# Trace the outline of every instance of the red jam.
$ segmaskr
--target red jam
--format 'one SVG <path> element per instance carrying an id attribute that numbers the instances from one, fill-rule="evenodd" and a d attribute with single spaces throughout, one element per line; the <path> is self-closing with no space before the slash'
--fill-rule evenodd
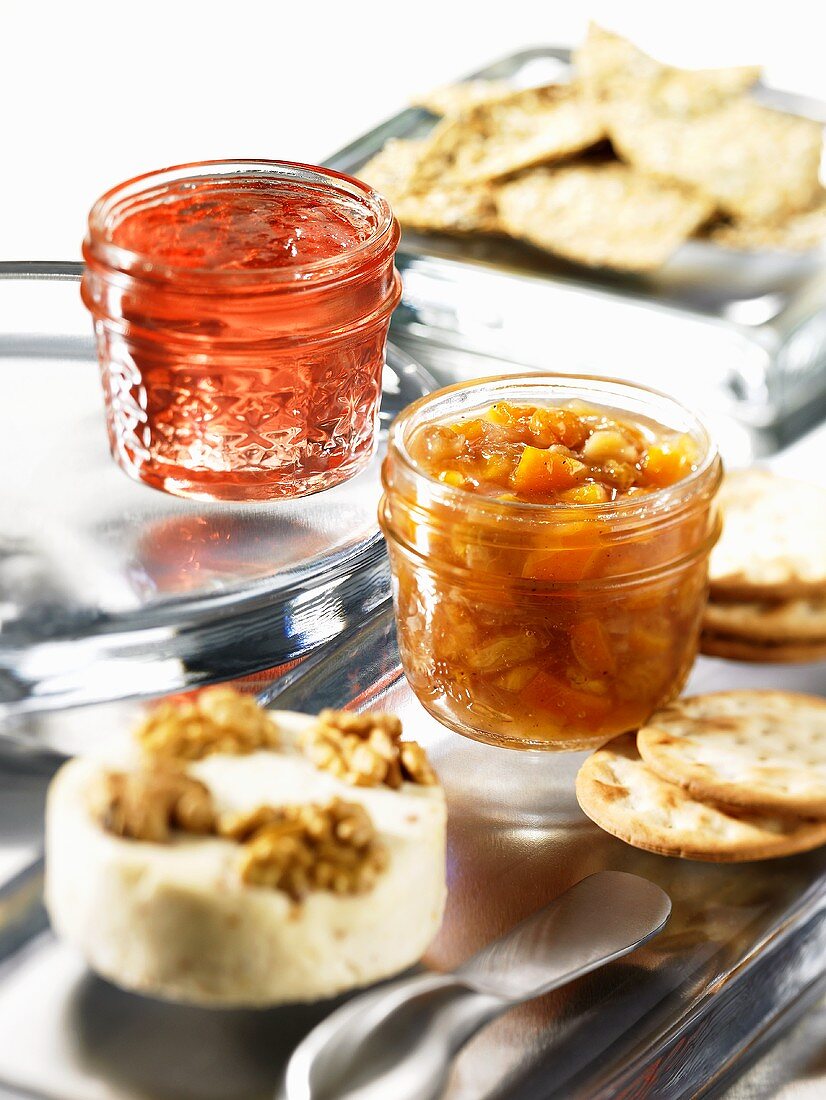
<path id="1" fill-rule="evenodd" d="M 309 186 L 299 189 L 289 181 L 205 180 L 156 197 L 151 195 L 111 228 L 110 240 L 128 251 L 150 256 L 154 262 L 179 268 L 215 271 L 248 270 L 295 266 L 338 256 L 368 241 L 375 232 L 377 220 L 368 203 L 354 196 Z"/>
<path id="2" fill-rule="evenodd" d="M 226 499 L 269 499 L 314 493 L 353 476 L 369 461 L 374 449 L 386 333 L 401 288 L 392 263 L 399 230 L 385 201 L 365 185 L 333 172 L 274 162 L 239 162 L 187 166 L 139 178 L 108 193 L 91 210 L 82 297 L 94 316 L 112 452 L 119 465 L 135 479 L 179 495 Z"/>

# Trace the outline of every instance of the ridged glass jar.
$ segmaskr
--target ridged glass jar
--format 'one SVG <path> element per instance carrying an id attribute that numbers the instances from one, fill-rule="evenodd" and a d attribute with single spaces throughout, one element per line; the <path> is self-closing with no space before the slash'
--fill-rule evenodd
<path id="1" fill-rule="evenodd" d="M 364 183 L 329 170 L 285 162 L 240 161 L 191 164 L 138 177 L 109 191 L 93 207 L 83 251 L 86 265 L 81 294 L 94 319 L 112 455 L 129 476 L 177 495 L 232 500 L 263 500 L 312 494 L 355 475 L 374 452 L 385 342 L 391 313 L 402 293 L 393 260 L 400 230 L 386 201 Z"/>

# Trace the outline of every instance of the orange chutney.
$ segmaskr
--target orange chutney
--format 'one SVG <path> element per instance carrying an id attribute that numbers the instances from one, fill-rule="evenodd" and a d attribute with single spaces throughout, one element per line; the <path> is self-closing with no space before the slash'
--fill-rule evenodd
<path id="1" fill-rule="evenodd" d="M 720 460 L 701 423 L 669 398 L 622 383 L 532 374 L 450 387 L 419 401 L 396 421 L 384 470 L 385 493 L 379 513 L 390 550 L 400 651 L 406 674 L 421 702 L 443 723 L 474 738 L 511 747 L 559 749 L 586 748 L 636 726 L 681 689 L 695 657 L 707 582 L 707 560 L 720 525 L 712 503 L 721 475 Z"/>

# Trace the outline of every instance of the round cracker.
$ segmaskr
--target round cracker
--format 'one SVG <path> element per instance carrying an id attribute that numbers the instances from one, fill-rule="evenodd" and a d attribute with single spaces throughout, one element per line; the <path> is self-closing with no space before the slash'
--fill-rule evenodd
<path id="1" fill-rule="evenodd" d="M 737 690 L 679 699 L 655 714 L 637 734 L 637 749 L 648 767 L 666 779 L 685 788 L 692 796 L 755 810 L 826 819 L 826 699 L 783 691 Z"/>
<path id="2" fill-rule="evenodd" d="M 756 641 L 749 641 L 733 636 L 704 631 L 700 640 L 700 651 L 706 655 L 744 662 L 761 663 L 809 663 L 826 659 L 826 641 L 805 641 L 797 643 L 787 642 L 772 644 Z"/>
<path id="3" fill-rule="evenodd" d="M 826 641 L 826 598 L 816 599 L 799 599 L 780 602 L 745 602 L 723 603 L 712 601 L 707 605 L 703 620 L 704 629 L 712 633 L 722 634 L 752 641 L 799 643 L 809 641 Z"/>
<path id="4" fill-rule="evenodd" d="M 632 732 L 614 740 L 588 757 L 577 774 L 576 793 L 581 808 L 598 826 L 632 846 L 664 855 L 713 862 L 744 862 L 778 857 L 806 851 L 826 843 L 826 821 L 814 821 L 719 806 L 697 800 L 679 786 L 664 780 L 644 763 L 637 750 L 635 736 Z"/>
<path id="5" fill-rule="evenodd" d="M 826 489 L 804 482 L 783 478 L 762 470 L 734 471 L 726 477 L 718 498 L 723 515 L 723 532 L 710 557 L 710 587 L 712 595 L 727 600 L 769 600 L 790 599 L 802 596 L 826 597 Z"/>

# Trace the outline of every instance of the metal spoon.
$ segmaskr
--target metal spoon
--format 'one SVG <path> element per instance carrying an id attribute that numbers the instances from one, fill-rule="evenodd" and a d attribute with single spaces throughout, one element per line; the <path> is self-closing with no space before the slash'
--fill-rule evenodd
<path id="1" fill-rule="evenodd" d="M 356 997 L 326 1019 L 306 1037 L 290 1058 L 280 1097 L 290 1100 L 434 1100 L 442 1095 L 453 1056 L 478 1029 L 515 1005 L 550 991 L 634 950 L 662 929 L 672 909 L 669 897 L 656 884 L 625 872 L 605 871 L 590 875 L 476 954 L 451 974 L 420 974 Z"/>

